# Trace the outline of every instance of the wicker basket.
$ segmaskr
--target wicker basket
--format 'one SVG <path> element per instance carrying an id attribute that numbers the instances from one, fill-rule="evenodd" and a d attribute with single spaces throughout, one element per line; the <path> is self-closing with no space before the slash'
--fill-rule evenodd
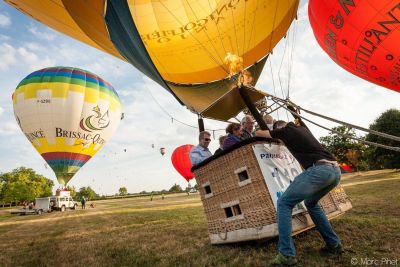
<path id="1" fill-rule="evenodd" d="M 253 151 L 252 144 L 268 143 L 268 141 L 255 138 L 237 147 L 233 148 L 219 156 L 211 158 L 193 169 L 198 184 L 200 188 L 201 199 L 205 210 L 210 238 L 212 244 L 217 244 L 270 238 L 278 235 L 276 219 L 276 211 L 266 183 L 256 157 Z M 351 209 L 351 203 L 340 184 L 319 201 L 329 219 L 342 214 L 347 210 Z M 314 227 L 311 219 L 306 211 L 293 216 L 293 235 Z M 237 170 L 246 169 L 249 179 L 239 182 Z"/>

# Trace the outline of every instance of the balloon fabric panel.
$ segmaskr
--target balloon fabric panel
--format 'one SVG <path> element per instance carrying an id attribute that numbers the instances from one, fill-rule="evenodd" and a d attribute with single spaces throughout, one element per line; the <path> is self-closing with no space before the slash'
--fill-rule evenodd
<path id="1" fill-rule="evenodd" d="M 189 156 L 189 154 L 190 150 L 195 146 L 188 144 L 179 147 L 174 150 L 171 156 L 171 161 L 174 167 L 184 178 L 186 180 L 189 182 L 193 177 L 193 173 L 190 171 L 192 166 Z"/>
<path id="2" fill-rule="evenodd" d="M 297 12 L 298 1 L 283 1 L 277 0 L 267 1 L 237 0 L 187 1 L 178 0 L 156 1 L 144 0 L 146 1 L 128 1 L 131 14 L 148 52 L 161 75 L 165 80 L 173 83 L 184 84 L 205 83 L 226 78 L 230 73 L 224 62 L 224 58 L 231 53 L 243 58 L 243 67 L 247 68 L 266 56 L 286 33 L 288 28 Z"/>
<path id="3" fill-rule="evenodd" d="M 340 1 L 318 0 L 309 0 L 309 19 L 314 32 L 315 37 L 322 48 L 336 63 L 351 73 L 371 82 L 395 91 L 400 92 L 400 52 L 398 48 L 400 41 L 400 6 L 397 1 L 392 0 L 384 1 Z"/>

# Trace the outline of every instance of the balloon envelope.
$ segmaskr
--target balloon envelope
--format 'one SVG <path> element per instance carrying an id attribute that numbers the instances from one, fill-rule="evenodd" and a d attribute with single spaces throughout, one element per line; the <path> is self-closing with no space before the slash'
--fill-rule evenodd
<path id="1" fill-rule="evenodd" d="M 400 38 L 400 6 L 398 0 L 372 1 L 343 1 L 321 0 L 310 0 L 308 12 L 310 22 L 317 40 L 322 49 L 339 65 L 351 73 L 371 82 L 390 89 L 400 92 L 400 52 L 399 48 Z"/>
<path id="2" fill-rule="evenodd" d="M 249 0 L 207 0 L 189 1 L 185 0 L 163 1 L 143 0 L 139 1 L 125 0 L 116 1 L 104 0 L 71 1 L 63 0 L 43 0 L 39 1 L 23 0 L 5 0 L 12 6 L 54 29 L 119 58 L 127 61 L 174 95 L 177 100 L 193 111 L 206 117 L 225 120 L 237 115 L 244 105 L 239 97 L 227 93 L 233 90 L 236 84 L 235 79 L 230 79 L 230 71 L 224 60 L 227 55 L 234 54 L 241 58 L 244 69 L 248 69 L 252 76 L 254 85 L 262 70 L 267 56 L 286 33 L 297 12 L 299 0 L 271 0 L 267 1 Z M 266 96 L 257 91 L 253 91 L 250 97 L 254 102 Z"/>
<path id="3" fill-rule="evenodd" d="M 52 67 L 33 72 L 20 82 L 13 95 L 14 113 L 17 121 L 24 134 L 53 170 L 61 184 L 66 184 L 83 165 L 98 152 L 109 139 L 118 127 L 121 117 L 121 102 L 113 87 L 108 83 L 96 75 L 87 71 L 75 68 L 65 67 Z"/>
<path id="4" fill-rule="evenodd" d="M 191 170 L 192 164 L 189 157 L 189 154 L 190 150 L 195 146 L 188 144 L 179 147 L 174 150 L 171 157 L 171 160 L 174 167 L 188 182 L 193 178 L 193 173 L 189 170 Z"/>

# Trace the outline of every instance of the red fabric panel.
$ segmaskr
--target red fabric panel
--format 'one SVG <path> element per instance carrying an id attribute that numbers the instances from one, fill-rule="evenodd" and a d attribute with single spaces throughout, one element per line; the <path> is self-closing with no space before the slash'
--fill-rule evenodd
<path id="1" fill-rule="evenodd" d="M 75 160 L 82 161 L 87 161 L 92 157 L 84 154 L 73 153 L 67 152 L 50 152 L 48 153 L 43 153 L 42 156 L 47 162 L 47 160 L 60 159 L 67 159 L 77 161 Z"/>
<path id="2" fill-rule="evenodd" d="M 400 92 L 400 5 L 398 1 L 390 0 L 310 0 L 308 9 L 310 22 L 316 38 L 319 44 L 322 48 L 338 65 L 357 76 L 376 84 L 398 92 Z"/>

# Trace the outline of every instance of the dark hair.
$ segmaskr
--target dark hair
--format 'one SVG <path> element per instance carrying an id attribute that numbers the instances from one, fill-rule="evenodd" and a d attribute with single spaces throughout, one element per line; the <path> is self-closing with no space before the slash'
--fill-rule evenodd
<path id="1" fill-rule="evenodd" d="M 228 133 L 233 134 L 233 130 L 239 128 L 240 130 L 241 125 L 237 123 L 230 123 L 226 128 L 226 133 Z"/>
<path id="2" fill-rule="evenodd" d="M 276 121 L 273 125 L 273 129 L 276 130 L 274 129 L 280 128 L 286 126 L 287 122 L 282 120 L 280 120 Z"/>
<path id="3" fill-rule="evenodd" d="M 223 143 L 227 136 L 226 135 L 223 135 L 219 136 L 219 143 L 222 144 L 223 144 Z"/>

